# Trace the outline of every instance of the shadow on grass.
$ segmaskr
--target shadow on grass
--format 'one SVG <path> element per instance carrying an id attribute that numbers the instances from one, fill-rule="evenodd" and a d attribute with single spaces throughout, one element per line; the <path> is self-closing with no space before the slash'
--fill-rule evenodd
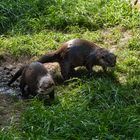
<path id="1" fill-rule="evenodd" d="M 82 92 L 83 96 L 86 96 L 89 108 L 95 108 L 103 110 L 106 109 L 111 108 L 114 106 L 118 108 L 123 108 L 129 106 L 135 105 L 139 103 L 140 102 L 139 91 L 140 90 L 139 86 L 140 82 L 139 81 L 138 76 L 135 76 L 135 71 L 132 75 L 129 71 L 128 77 L 126 77 L 126 82 L 124 83 L 120 83 L 120 82 L 117 75 L 115 71 L 114 72 L 112 71 L 103 72 L 102 70 L 96 71 L 94 71 L 92 75 L 89 76 L 87 70 L 82 68 L 83 69 L 78 69 L 75 73 L 72 78 L 64 82 L 64 85 L 67 86 L 73 83 L 77 84 L 77 81 L 80 79 L 82 81 L 82 85 L 81 90 L 83 90 Z"/>

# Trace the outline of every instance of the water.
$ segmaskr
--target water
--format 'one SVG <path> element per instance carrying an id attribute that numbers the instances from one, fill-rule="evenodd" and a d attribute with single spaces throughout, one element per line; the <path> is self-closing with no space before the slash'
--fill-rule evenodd
<path id="1" fill-rule="evenodd" d="M 3 84 L 0 88 L 0 94 L 11 95 L 15 96 L 19 94 L 20 90 L 19 92 L 19 89 L 6 86 L 3 86 Z"/>
<path id="2" fill-rule="evenodd" d="M 15 72 L 17 69 L 15 69 L 15 66 L 9 65 L 7 66 L 1 66 L 0 69 L 0 94 L 11 95 L 13 96 L 14 94 L 14 96 L 19 94 L 20 92 L 18 84 L 18 82 L 15 82 L 12 87 L 7 86 L 8 81 L 12 78 L 12 76 Z"/>

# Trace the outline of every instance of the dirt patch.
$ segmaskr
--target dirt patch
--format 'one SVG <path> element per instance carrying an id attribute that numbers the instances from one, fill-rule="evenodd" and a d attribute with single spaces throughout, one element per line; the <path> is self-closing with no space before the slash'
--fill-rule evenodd
<path id="1" fill-rule="evenodd" d="M 3 94 L 14 95 L 19 92 L 19 89 L 17 88 L 18 86 L 18 82 L 15 82 L 14 86 L 13 87 L 13 88 L 7 86 L 7 84 L 9 80 L 20 67 L 22 64 L 18 63 L 20 64 L 13 64 L 3 63 L 2 67 L 1 65 L 0 68 L 0 94 Z"/>
<path id="2" fill-rule="evenodd" d="M 4 59 L 2 63 L 2 59 L 1 61 L 0 70 L 0 128 L 2 128 L 6 126 L 10 125 L 11 121 L 18 122 L 20 114 L 20 113 L 22 109 L 21 105 L 23 105 L 24 104 L 20 104 L 21 100 L 18 97 L 19 91 L 20 93 L 18 86 L 18 81 L 14 83 L 15 84 L 11 87 L 8 87 L 7 84 L 9 80 L 12 76 L 19 68 L 22 64 L 21 63 L 15 64 L 17 63 L 10 63 Z M 9 61 L 9 58 L 8 59 Z"/>
<path id="3" fill-rule="evenodd" d="M 18 123 L 19 118 L 22 111 L 24 107 L 24 103 L 25 101 L 20 99 L 18 95 L 20 94 L 19 84 L 19 80 L 17 80 L 13 83 L 11 87 L 7 86 L 7 84 L 8 82 L 15 73 L 17 71 L 18 71 L 21 66 L 26 63 L 30 63 L 30 60 L 26 61 L 24 58 L 24 63 L 18 61 L 18 62 L 13 61 L 12 58 L 5 56 L 7 57 L 6 60 L 4 56 L 4 58 L 0 60 L 0 128 L 2 128 L 6 126 L 10 125 L 11 121 Z M 54 77 L 52 77 L 56 80 L 61 79 L 60 68 L 58 64 L 59 63 L 47 63 L 45 66 L 48 70 Z"/>
<path id="4" fill-rule="evenodd" d="M 131 3 L 131 5 L 135 8 L 140 12 L 140 0 L 132 0 Z"/>
<path id="5" fill-rule="evenodd" d="M 122 37 L 119 39 L 118 43 L 117 43 L 111 46 L 113 47 L 109 50 L 114 53 L 117 49 L 125 49 L 126 45 L 127 45 L 128 41 L 132 36 L 130 32 L 129 31 L 125 31 L 125 29 L 122 29 L 122 33 L 123 33 Z"/>
<path id="6" fill-rule="evenodd" d="M 14 120 L 14 123 L 18 123 L 19 121 L 21 110 L 23 110 L 23 104 L 20 104 L 19 101 L 16 97 L 8 95 L 1 94 L 0 97 L 0 128 L 3 128 L 10 125 L 12 121 L 13 122 Z"/>

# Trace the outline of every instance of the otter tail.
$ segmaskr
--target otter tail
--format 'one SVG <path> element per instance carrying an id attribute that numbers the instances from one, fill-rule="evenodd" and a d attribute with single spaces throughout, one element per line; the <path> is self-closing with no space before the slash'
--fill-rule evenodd
<path id="1" fill-rule="evenodd" d="M 17 78 L 21 76 L 23 71 L 26 66 L 22 66 L 14 75 L 10 81 L 9 81 L 7 85 L 9 86 L 15 81 L 16 81 Z"/>
<path id="2" fill-rule="evenodd" d="M 49 53 L 45 55 L 42 56 L 42 57 L 37 61 L 41 63 L 54 62 L 59 62 L 59 61 L 61 58 L 59 53 L 52 52 L 54 53 Z"/>

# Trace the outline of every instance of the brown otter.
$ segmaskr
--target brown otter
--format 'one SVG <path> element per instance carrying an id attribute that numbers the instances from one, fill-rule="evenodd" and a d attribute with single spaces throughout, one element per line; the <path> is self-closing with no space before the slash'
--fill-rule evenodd
<path id="1" fill-rule="evenodd" d="M 75 67 L 80 66 L 85 66 L 89 72 L 90 74 L 92 71 L 92 67 L 95 65 L 103 66 L 102 67 L 105 71 L 107 68 L 108 67 L 114 67 L 116 63 L 116 56 L 112 53 L 110 52 L 106 49 L 98 46 L 92 42 L 86 40 L 80 39 L 74 39 L 64 43 L 59 49 L 53 52 L 47 54 L 41 57 L 41 58 L 37 61 L 42 63 L 51 62 L 58 62 L 60 65 L 62 75 L 64 79 L 70 78 L 69 77 L 72 71 L 73 72 Z"/>
<path id="2" fill-rule="evenodd" d="M 47 70 L 44 65 L 39 62 L 34 62 L 30 64 L 22 66 L 15 74 L 9 82 L 8 84 L 9 86 L 20 76 L 21 76 L 20 83 L 20 87 L 22 94 L 22 95 L 24 98 L 28 98 L 29 95 L 33 95 L 34 96 L 38 94 L 48 94 L 52 100 L 54 97 L 54 83 L 53 79 L 51 75 Z"/>

